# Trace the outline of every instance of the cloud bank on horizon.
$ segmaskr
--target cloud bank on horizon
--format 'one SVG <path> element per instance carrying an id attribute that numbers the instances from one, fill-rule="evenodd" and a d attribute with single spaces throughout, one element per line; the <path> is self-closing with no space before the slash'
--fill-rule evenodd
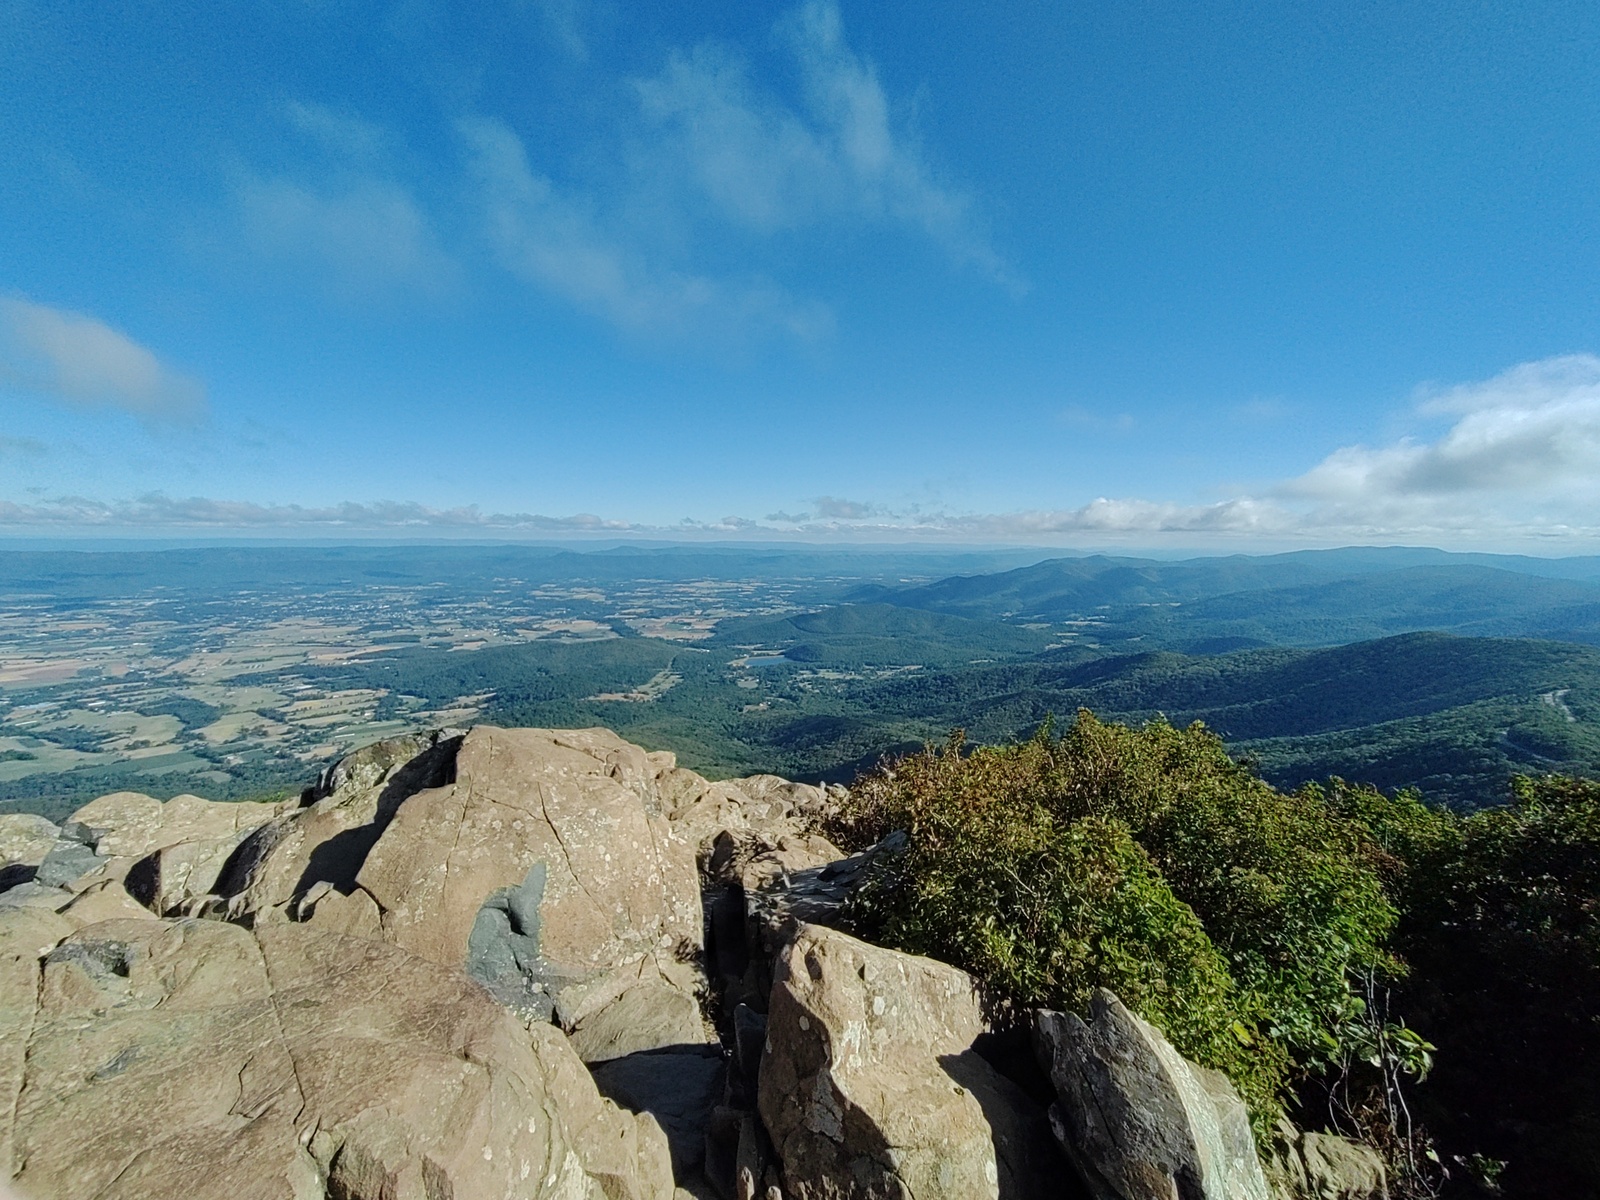
<path id="1" fill-rule="evenodd" d="M 444 509 L 405 501 L 343 502 L 323 507 L 150 494 L 114 503 L 71 495 L 22 503 L 0 501 L 0 528 L 43 530 L 339 531 L 501 535 L 622 535 L 745 538 L 792 536 L 846 540 L 926 538 L 975 542 L 1059 542 L 1076 538 L 1227 544 L 1253 538 L 1319 542 L 1423 539 L 1445 544 L 1543 544 L 1556 551 L 1600 541 L 1600 356 L 1570 355 L 1516 367 L 1484 382 L 1422 392 L 1418 415 L 1452 417 L 1454 422 L 1432 442 L 1406 437 L 1384 447 L 1341 447 L 1303 475 L 1273 484 L 1261 492 L 1198 505 L 1137 498 L 1096 498 L 1075 508 L 994 513 L 956 513 L 933 509 L 897 509 L 872 501 L 820 495 L 803 511 L 654 524 L 615 516 L 485 512 L 475 505 Z"/>

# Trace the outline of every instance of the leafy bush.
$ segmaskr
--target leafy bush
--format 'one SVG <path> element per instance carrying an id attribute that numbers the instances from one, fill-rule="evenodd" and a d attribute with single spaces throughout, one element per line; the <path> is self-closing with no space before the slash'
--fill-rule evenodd
<path id="1" fill-rule="evenodd" d="M 1514 780 L 1512 804 L 1461 818 L 1421 807 L 1412 796 L 1389 798 L 1346 786 L 1340 804 L 1363 809 L 1377 836 L 1387 839 L 1398 862 L 1395 890 L 1405 908 L 1396 943 L 1413 966 L 1403 994 L 1414 1024 L 1440 1046 L 1437 1069 L 1420 1094 L 1426 1122 L 1462 1160 L 1505 1161 L 1501 1183 L 1507 1195 L 1600 1195 L 1600 783 L 1550 776 Z"/>
<path id="2" fill-rule="evenodd" d="M 1181 1052 L 1234 1078 L 1264 1128 L 1291 1076 L 1333 1058 L 1348 1019 L 1362 1008 L 1350 982 L 1355 975 L 1396 968 L 1381 948 L 1397 917 L 1383 890 L 1383 854 L 1363 824 L 1336 812 L 1315 788 L 1292 796 L 1277 792 L 1229 757 L 1220 740 L 1198 724 L 1182 731 L 1157 721 L 1137 730 L 1101 722 L 1084 711 L 1060 740 L 1046 727 L 1027 743 L 967 751 L 961 739 L 887 765 L 857 783 L 837 835 L 859 845 L 899 828 L 909 834 L 906 852 L 882 863 L 856 900 L 853 914 L 863 930 L 892 945 L 957 963 L 977 976 L 998 1016 L 1040 1006 L 1082 1010 L 1093 987 L 1107 986 L 1168 1035 Z"/>
<path id="3" fill-rule="evenodd" d="M 1224 1071 L 1238 1084 L 1262 1133 L 1291 1092 L 1310 1122 L 1323 1110 L 1344 1129 L 1368 1137 L 1389 1159 L 1395 1195 L 1424 1196 L 1470 1179 L 1515 1196 L 1600 1195 L 1600 783 L 1555 776 L 1514 780 L 1510 805 L 1465 816 L 1427 804 L 1409 789 L 1390 794 L 1337 779 L 1284 794 L 1263 783 L 1202 726 L 1126 728 L 1083 713 L 1059 739 L 1046 727 L 1025 743 L 969 750 L 959 733 L 948 744 L 887 763 L 857 782 L 834 835 L 857 847 L 899 828 L 909 834 L 904 852 L 879 859 L 851 909 L 860 931 L 885 943 L 952 962 L 974 973 L 1001 1023 L 1039 1005 L 1083 1011 L 1094 987 L 1109 986 L 1193 1059 Z"/>

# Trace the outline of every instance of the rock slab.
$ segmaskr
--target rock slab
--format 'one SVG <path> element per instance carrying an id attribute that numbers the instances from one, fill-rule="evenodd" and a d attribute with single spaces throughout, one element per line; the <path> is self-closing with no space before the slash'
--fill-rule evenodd
<path id="1" fill-rule="evenodd" d="M 1130 1012 L 1113 993 L 1100 988 L 1093 998 L 1088 1022 L 1074 1014 L 1043 1011 L 1036 1013 L 1036 1045 L 1040 1060 L 1059 1096 L 1049 1113 L 1057 1138 L 1097 1200 L 1269 1200 L 1270 1193 L 1257 1155 L 1246 1109 L 1227 1077 L 1185 1060 L 1156 1028 Z"/>
<path id="2" fill-rule="evenodd" d="M 0 1023 L 0 1175 L 35 1200 L 161 1200 L 173 1196 L 235 1200 L 424 1200 L 447 1195 L 455 1200 L 666 1200 L 673 1191 L 666 1139 L 653 1119 L 625 1114 L 600 1097 L 584 1067 L 553 1027 L 526 1028 L 464 975 L 385 944 L 283 923 L 253 930 L 209 920 L 110 920 L 75 930 L 55 915 L 19 911 L 0 916 L 0 984 L 6 1015 Z"/>

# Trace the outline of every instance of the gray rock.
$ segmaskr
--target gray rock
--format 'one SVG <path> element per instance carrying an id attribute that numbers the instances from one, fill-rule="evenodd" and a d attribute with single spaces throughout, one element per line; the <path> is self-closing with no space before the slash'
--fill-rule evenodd
<path id="1" fill-rule="evenodd" d="M 493 891 L 480 908 L 468 938 L 466 972 L 483 984 L 496 999 L 530 1020 L 550 1021 L 554 1012 L 553 987 L 558 978 L 539 955 L 539 905 L 544 896 L 547 868 L 542 861 L 534 864 L 521 884 Z"/>
<path id="2" fill-rule="evenodd" d="M 76 894 L 67 889 L 43 884 L 33 879 L 14 886 L 0 894 L 0 908 L 39 908 L 57 912 L 72 902 Z"/>
<path id="3" fill-rule="evenodd" d="M 1049 1115 L 1057 1137 L 1097 1200 L 1268 1200 L 1269 1190 L 1255 1149 L 1247 1111 L 1227 1077 L 1184 1060 L 1159 1031 L 1130 1012 L 1113 993 L 1101 988 L 1094 996 L 1088 1023 L 1075 1014 L 1041 1011 L 1035 1015 L 1038 1054 L 1059 1096 Z"/>
<path id="4" fill-rule="evenodd" d="M 67 887 L 103 864 L 105 860 L 96 854 L 91 847 L 74 840 L 61 840 L 54 845 L 39 864 L 34 877 L 35 882 L 45 887 Z"/>

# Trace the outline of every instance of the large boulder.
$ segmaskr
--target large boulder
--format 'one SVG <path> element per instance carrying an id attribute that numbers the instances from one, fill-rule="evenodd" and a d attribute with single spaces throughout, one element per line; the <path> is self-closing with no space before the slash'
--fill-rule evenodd
<path id="1" fill-rule="evenodd" d="M 60 839 L 61 831 L 55 824 L 40 816 L 29 814 L 0 814 L 0 891 L 34 879 L 38 867 Z"/>
<path id="2" fill-rule="evenodd" d="M 388 739 L 356 750 L 326 770 L 293 809 L 260 827 L 243 843 L 216 886 L 232 915 L 258 921 L 309 916 L 298 908 L 314 888 L 320 895 L 331 888 L 346 897 L 356 891 L 355 876 L 401 803 L 415 792 L 452 783 L 461 735 L 436 731 Z"/>
<path id="3" fill-rule="evenodd" d="M 1269 1191 L 1255 1147 L 1247 1110 L 1227 1077 L 1185 1060 L 1156 1028 L 1133 1014 L 1107 989 L 1095 992 L 1088 1022 L 1075 1014 L 1041 1011 L 1036 1014 L 1036 1048 L 1060 1099 L 1049 1112 L 1058 1139 L 1097 1200 L 1269 1200 Z"/>
<path id="4" fill-rule="evenodd" d="M 371 747 L 326 775 L 308 805 L 263 828 L 240 852 L 222 887 L 229 915 L 258 924 L 294 919 L 333 931 L 379 938 L 443 965 L 463 966 L 500 1001 L 531 1019 L 557 1018 L 586 1059 L 605 1059 L 656 1047 L 708 1041 L 697 998 L 704 985 L 702 919 L 693 850 L 662 813 L 657 778 L 672 765 L 605 730 L 558 731 L 480 726 L 465 735 Z"/>
<path id="5" fill-rule="evenodd" d="M 719 984 L 725 1015 L 731 1015 L 741 1003 L 764 1013 L 772 987 L 774 960 L 804 924 L 832 925 L 838 922 L 850 897 L 866 878 L 868 865 L 881 853 L 896 851 L 904 845 L 904 834 L 891 834 L 878 845 L 848 857 L 820 835 L 792 832 L 770 836 L 747 831 L 725 830 L 715 836 L 702 865 L 709 905 L 708 963 Z"/>
<path id="6" fill-rule="evenodd" d="M 37 1200 L 97 1196 L 109 1200 L 222 1195 L 232 1200 L 386 1200 L 446 1196 L 456 1200 L 557 1197 L 567 1200 L 667 1200 L 673 1190 L 666 1139 L 652 1118 L 631 1116 L 603 1099 L 560 1033 L 547 1025 L 528 1030 L 463 974 L 388 945 L 279 922 L 256 929 L 193 919 L 107 921 L 71 932 L 56 914 L 18 910 L 0 919 L 0 1175 Z"/>
<path id="7" fill-rule="evenodd" d="M 272 819 L 296 802 L 240 802 L 212 801 L 184 793 L 164 802 L 140 793 L 124 792 L 103 796 L 78 809 L 66 822 L 65 829 L 79 829 L 100 856 L 137 859 L 162 848 L 190 841 L 239 837 Z"/>
<path id="8" fill-rule="evenodd" d="M 1053 1187 L 1052 1151 L 1042 1111 L 972 1049 L 985 1029 L 972 979 L 963 972 L 941 963 L 881 948 L 825 927 L 801 925 L 779 959 L 767 1017 L 766 1050 L 759 1074 L 759 1111 L 782 1166 L 785 1196 L 793 1200 L 848 1198 L 939 1200 L 1031 1196 Z"/>
<path id="9" fill-rule="evenodd" d="M 357 884 L 377 902 L 384 938 L 434 961 L 461 964 L 506 1002 L 540 1011 L 548 1000 L 564 1027 L 584 1042 L 586 1027 L 606 1008 L 633 992 L 633 1007 L 656 1046 L 708 1040 L 694 997 L 703 977 L 697 964 L 703 948 L 701 908 L 692 847 L 676 835 L 665 817 L 650 812 L 655 773 L 644 751 L 607 731 L 508 730 L 476 727 L 460 746 L 453 785 L 417 793 L 402 805 L 357 874 Z M 598 1039 L 605 1054 L 616 1051 L 609 1029 Z"/>

